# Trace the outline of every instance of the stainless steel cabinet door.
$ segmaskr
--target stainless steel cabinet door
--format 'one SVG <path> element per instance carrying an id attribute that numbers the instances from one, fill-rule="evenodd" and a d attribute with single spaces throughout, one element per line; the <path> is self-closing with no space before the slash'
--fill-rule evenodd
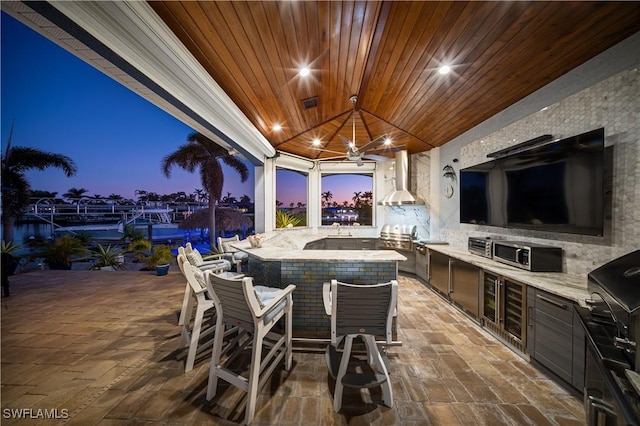
<path id="1" fill-rule="evenodd" d="M 449 256 L 436 252 L 429 250 L 429 284 L 447 296 L 449 292 Z"/>
<path id="2" fill-rule="evenodd" d="M 462 261 L 454 259 L 450 259 L 450 298 L 475 318 L 479 318 L 479 286 L 480 268 Z"/>

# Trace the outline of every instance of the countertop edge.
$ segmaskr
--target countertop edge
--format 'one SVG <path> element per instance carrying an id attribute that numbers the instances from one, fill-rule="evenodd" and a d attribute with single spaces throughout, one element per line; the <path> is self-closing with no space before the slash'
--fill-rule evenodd
<path id="1" fill-rule="evenodd" d="M 398 262 L 407 260 L 406 257 L 393 250 L 308 250 L 293 248 L 286 248 L 275 246 L 264 246 L 260 248 L 252 248 L 248 242 L 232 243 L 233 247 L 243 251 L 249 255 L 264 261 L 329 261 L 362 262 L 380 263 L 383 262 Z"/>

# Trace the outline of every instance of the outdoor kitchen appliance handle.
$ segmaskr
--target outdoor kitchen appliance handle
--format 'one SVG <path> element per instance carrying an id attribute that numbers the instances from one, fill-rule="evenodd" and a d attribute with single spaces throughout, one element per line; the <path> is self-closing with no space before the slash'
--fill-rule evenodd
<path id="1" fill-rule="evenodd" d="M 537 297 L 541 300 L 560 308 L 564 310 L 568 309 L 567 308 L 567 305 L 562 303 L 556 302 L 558 301 L 553 300 L 541 295 L 537 295 Z"/>

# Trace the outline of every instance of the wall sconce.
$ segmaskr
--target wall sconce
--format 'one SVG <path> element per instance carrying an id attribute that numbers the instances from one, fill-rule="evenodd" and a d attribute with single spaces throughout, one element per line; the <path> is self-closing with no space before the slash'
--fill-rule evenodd
<path id="1" fill-rule="evenodd" d="M 448 178 L 455 182 L 457 181 L 457 177 L 456 173 L 454 169 L 451 165 L 448 164 L 443 167 L 443 176 L 444 178 Z M 454 160 L 455 163 L 458 160 Z"/>
<path id="2" fill-rule="evenodd" d="M 455 170 L 451 165 L 448 164 L 443 167 L 443 177 L 446 178 L 451 179 L 452 183 L 455 183 L 457 180 L 457 176 Z M 446 198 L 451 198 L 454 193 L 454 188 L 452 184 L 447 184 L 444 189 L 444 194 Z M 454 163 L 457 162 L 457 159 L 453 159 Z"/>

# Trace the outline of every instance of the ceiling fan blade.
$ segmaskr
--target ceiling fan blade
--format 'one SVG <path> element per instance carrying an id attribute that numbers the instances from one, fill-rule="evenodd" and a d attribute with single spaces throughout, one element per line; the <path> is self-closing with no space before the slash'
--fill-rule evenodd
<path id="1" fill-rule="evenodd" d="M 397 147 L 382 148 L 374 150 L 370 150 L 366 153 L 369 154 L 383 154 L 396 152 L 401 151 L 406 149 L 406 147 L 404 146 L 395 146 Z"/>
<path id="2" fill-rule="evenodd" d="M 345 155 L 343 154 L 339 156 L 335 156 L 319 158 L 317 160 L 323 161 L 326 160 L 332 160 L 341 159 L 345 159 Z"/>
<path id="3" fill-rule="evenodd" d="M 335 151 L 327 149 L 320 148 L 314 147 L 310 147 L 310 149 L 324 152 L 329 153 L 337 154 L 341 154 L 343 156 L 346 154 L 343 152 Z"/>
<path id="4" fill-rule="evenodd" d="M 366 144 L 360 148 L 358 149 L 362 152 L 366 152 L 367 150 L 372 148 L 384 142 L 384 141 L 387 137 L 387 135 L 384 135 L 371 141 Z"/>
<path id="5" fill-rule="evenodd" d="M 390 158 L 385 156 L 375 155 L 367 153 L 363 155 L 363 158 L 368 160 L 379 161 L 386 161 L 390 160 Z"/>
<path id="6" fill-rule="evenodd" d="M 343 136 L 342 135 L 338 135 L 343 144 L 344 144 L 346 148 L 350 148 L 352 147 L 352 143 L 347 139 Z"/>

